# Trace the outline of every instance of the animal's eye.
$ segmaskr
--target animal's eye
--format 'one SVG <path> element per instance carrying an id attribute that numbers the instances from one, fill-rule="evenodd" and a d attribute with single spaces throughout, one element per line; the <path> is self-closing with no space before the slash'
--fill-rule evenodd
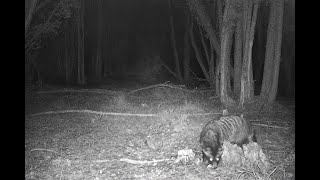
<path id="1" fill-rule="evenodd" d="M 216 161 L 219 161 L 221 159 L 218 157 L 217 156 Z"/>
<path id="2" fill-rule="evenodd" d="M 210 161 L 213 161 L 213 158 L 210 158 Z"/>

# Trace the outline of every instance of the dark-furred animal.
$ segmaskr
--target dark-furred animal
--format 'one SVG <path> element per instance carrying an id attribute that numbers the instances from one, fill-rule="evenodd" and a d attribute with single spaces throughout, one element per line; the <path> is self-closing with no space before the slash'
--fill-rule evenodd
<path id="1" fill-rule="evenodd" d="M 242 147 L 242 145 L 251 142 L 256 142 L 256 138 L 255 133 L 251 126 L 250 122 L 246 121 L 243 117 L 243 115 L 239 116 L 231 115 L 224 115 L 226 116 L 221 116 L 216 120 L 212 120 L 207 123 L 204 127 L 200 135 L 200 146 L 202 150 L 202 154 L 203 162 L 210 164 L 215 168 L 217 167 L 221 157 L 223 151 L 222 146 L 224 141 L 228 141 L 233 144 L 237 144 L 238 146 Z"/>

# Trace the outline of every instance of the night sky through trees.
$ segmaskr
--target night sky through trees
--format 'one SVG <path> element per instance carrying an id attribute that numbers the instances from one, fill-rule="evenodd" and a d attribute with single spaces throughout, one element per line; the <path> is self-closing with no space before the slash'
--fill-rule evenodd
<path id="1" fill-rule="evenodd" d="M 173 16 L 176 45 L 178 54 L 180 58 L 180 65 L 182 65 L 184 42 L 184 33 L 187 21 L 188 6 L 181 0 L 173 2 L 171 11 L 169 10 L 167 1 L 149 0 L 137 0 L 133 1 L 119 0 L 111 0 L 107 1 L 103 1 L 98 5 L 96 1 L 85 1 L 85 6 L 84 27 L 85 35 L 84 39 L 85 73 L 89 84 L 96 82 L 94 75 L 93 60 L 97 55 L 97 41 L 100 40 L 102 65 L 101 75 L 108 74 L 109 78 L 122 79 L 130 78 L 145 70 L 140 65 L 145 66 L 144 61 L 155 61 L 157 62 L 148 62 L 150 66 L 157 66 L 163 62 L 174 71 L 174 57 L 172 44 L 170 38 L 170 12 Z M 67 48 L 65 43 L 66 33 L 73 34 L 70 30 L 74 24 L 75 15 L 70 18 L 63 20 L 57 35 L 50 35 L 42 41 L 40 50 L 37 50 L 36 62 L 37 62 L 39 71 L 45 82 L 50 83 L 60 83 L 64 84 L 64 73 L 59 71 L 59 62 L 63 64 L 63 52 L 62 47 L 66 48 L 72 51 L 72 44 L 68 44 Z M 293 49 L 295 45 L 294 16 L 294 10 L 293 3 L 286 3 L 284 14 L 283 31 L 280 74 L 279 83 L 279 94 L 282 96 L 294 97 L 294 91 L 295 57 Z M 262 80 L 263 68 L 269 11 L 268 6 L 260 5 L 257 22 L 252 55 L 254 76 L 255 85 L 259 88 Z M 192 48 L 190 48 L 190 65 L 192 72 L 196 74 L 198 78 L 204 78 L 203 74 L 199 65 L 195 59 L 195 55 Z M 167 80 L 175 81 L 175 78 L 166 70 L 161 70 L 161 76 L 158 80 L 163 82 Z M 194 29 L 196 41 L 200 49 L 201 54 L 204 58 L 205 53 L 201 45 L 198 24 Z M 40 21 L 36 13 L 31 26 L 37 22 L 33 21 Z M 101 28 L 101 35 L 97 32 L 97 27 Z M 161 62 L 156 61 L 156 57 L 161 57 Z M 99 14 L 102 20 L 99 26 Z M 101 13 L 99 13 L 98 6 L 101 6 Z M 205 38 L 205 42 L 208 46 L 209 41 Z M 193 74 L 191 78 L 196 78 Z"/>

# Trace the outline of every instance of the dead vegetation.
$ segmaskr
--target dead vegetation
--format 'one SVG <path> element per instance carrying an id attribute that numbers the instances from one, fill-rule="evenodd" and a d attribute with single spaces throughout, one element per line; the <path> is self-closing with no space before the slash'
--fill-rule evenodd
<path id="1" fill-rule="evenodd" d="M 278 104 L 267 112 L 245 112 L 244 117 L 251 121 L 257 131 L 258 142 L 260 146 L 254 146 L 244 151 L 246 159 L 240 161 L 240 166 L 230 166 L 235 162 L 229 160 L 239 156 L 233 156 L 239 152 L 239 148 L 226 144 L 223 164 L 214 170 L 206 167 L 200 162 L 199 135 L 204 124 L 218 114 L 222 113 L 222 108 L 217 99 L 208 99 L 213 96 L 212 91 L 203 91 L 187 90 L 183 87 L 170 84 L 164 84 L 150 88 L 137 88 L 132 90 L 104 91 L 91 90 L 86 91 L 80 90 L 65 92 L 52 90 L 48 93 L 35 94 L 26 101 L 25 140 L 25 179 L 214 179 L 294 179 L 295 174 L 294 123 L 294 103 L 284 105 Z M 268 168 L 250 165 L 247 159 L 261 159 L 260 149 L 266 155 L 261 164 L 268 162 Z M 250 149 L 256 149 L 255 153 L 251 153 Z"/>

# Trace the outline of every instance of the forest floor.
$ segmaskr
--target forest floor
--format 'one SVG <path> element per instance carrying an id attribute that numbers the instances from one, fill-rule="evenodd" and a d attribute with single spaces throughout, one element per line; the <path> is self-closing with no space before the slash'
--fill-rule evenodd
<path id="1" fill-rule="evenodd" d="M 25 142 L 25 179 L 163 179 L 256 179 L 256 173 L 249 170 L 237 169 L 227 170 L 227 166 L 214 169 L 207 168 L 200 160 L 199 136 L 203 126 L 210 120 L 222 112 L 222 108 L 218 98 L 213 97 L 213 92 L 209 90 L 188 90 L 180 86 L 166 85 L 137 90 L 142 86 L 124 87 L 112 85 L 95 89 L 56 89 L 51 91 L 29 92 L 26 95 Z M 257 132 L 257 139 L 271 165 L 266 179 L 295 179 L 295 101 L 280 100 L 267 112 L 244 112 L 244 118 L 250 120 Z M 190 149 L 196 154 L 189 160 L 178 162 L 177 157 L 178 151 Z"/>

